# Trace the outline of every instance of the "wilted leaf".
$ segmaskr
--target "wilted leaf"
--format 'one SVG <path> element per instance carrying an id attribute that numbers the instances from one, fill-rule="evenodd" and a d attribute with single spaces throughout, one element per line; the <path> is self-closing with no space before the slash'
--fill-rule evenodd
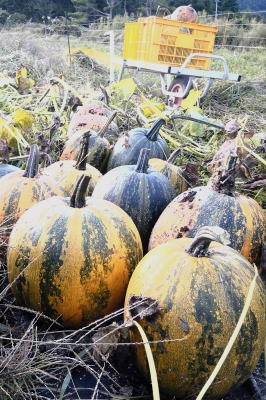
<path id="1" fill-rule="evenodd" d="M 191 89 L 188 95 L 185 99 L 182 100 L 181 107 L 183 109 L 189 109 L 189 110 L 197 103 L 200 96 L 202 92 L 203 91 L 199 90 Z"/>
<path id="2" fill-rule="evenodd" d="M 125 100 L 129 98 L 132 95 L 136 88 L 136 86 L 133 79 L 131 78 L 128 78 L 124 79 L 120 80 L 122 81 L 112 83 L 111 85 L 112 90 L 116 92 L 121 99 L 121 100 Z"/>
<path id="3" fill-rule="evenodd" d="M 21 69 L 17 70 L 16 73 L 16 77 L 17 83 L 19 79 L 23 77 L 26 78 L 27 76 L 27 69 L 23 66 L 22 65 Z"/>
<path id="4" fill-rule="evenodd" d="M 227 136 L 233 139 L 234 138 L 237 136 L 237 133 L 240 129 L 240 127 L 236 119 L 234 119 L 230 121 L 225 125 L 225 136 Z"/>
<path id="5" fill-rule="evenodd" d="M 23 77 L 19 78 L 17 82 L 18 86 L 18 90 L 21 91 L 23 91 L 30 88 L 34 86 L 35 82 L 34 80 L 29 78 L 28 78 Z"/>
<path id="6" fill-rule="evenodd" d="M 14 114 L 13 116 L 13 120 L 15 124 L 19 126 L 21 129 L 26 130 L 30 128 L 34 122 L 35 119 L 34 119 L 33 115 L 22 109 L 17 109 Z"/>
<path id="7" fill-rule="evenodd" d="M 200 182 L 198 174 L 198 169 L 197 165 L 189 162 L 185 165 L 185 167 L 183 171 L 183 175 L 187 182 L 188 182 L 190 186 L 195 187 L 200 185 Z"/>

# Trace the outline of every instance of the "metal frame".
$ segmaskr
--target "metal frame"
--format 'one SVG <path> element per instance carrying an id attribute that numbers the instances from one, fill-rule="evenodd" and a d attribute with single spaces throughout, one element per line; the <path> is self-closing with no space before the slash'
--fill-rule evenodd
<path id="1" fill-rule="evenodd" d="M 193 53 L 188 56 L 182 66 L 177 67 L 177 66 L 146 62 L 135 60 L 124 60 L 121 66 L 118 78 L 118 83 L 122 78 L 125 68 L 136 69 L 134 70 L 160 74 L 162 91 L 164 95 L 179 98 L 184 97 L 188 94 L 191 87 L 191 84 L 194 78 L 206 78 L 208 79 L 200 97 L 201 99 L 206 95 L 214 80 L 214 79 L 223 80 L 228 80 L 238 82 L 241 80 L 241 75 L 232 73 L 230 73 L 225 57 L 211 54 L 197 53 Z M 188 68 L 187 67 L 191 60 L 196 57 L 208 58 L 222 61 L 223 70 L 220 71 L 208 70 L 203 70 Z M 171 92 L 167 91 L 167 85 L 165 77 L 167 75 L 172 75 L 177 76 L 181 74 L 190 77 L 187 86 L 182 94 L 178 94 L 177 92 Z"/>

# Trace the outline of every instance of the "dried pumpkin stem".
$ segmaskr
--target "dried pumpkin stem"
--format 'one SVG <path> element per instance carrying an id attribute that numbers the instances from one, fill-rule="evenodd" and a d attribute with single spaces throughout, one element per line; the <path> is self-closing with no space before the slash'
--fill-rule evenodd
<path id="1" fill-rule="evenodd" d="M 193 241 L 186 251 L 191 255 L 195 257 L 207 257 L 209 254 L 209 246 L 212 241 L 215 241 L 224 245 L 228 245 L 230 243 L 229 239 L 229 235 L 227 231 L 223 229 L 218 226 L 206 226 L 201 228 L 200 228 Z"/>
<path id="2" fill-rule="evenodd" d="M 70 198 L 70 207 L 77 208 L 81 208 L 85 206 L 86 204 L 86 196 L 90 178 L 89 176 L 82 174 L 78 179 L 72 194 Z"/>
<path id="3" fill-rule="evenodd" d="M 144 148 L 142 148 L 140 152 L 140 153 L 135 170 L 136 172 L 141 173 L 146 173 L 149 166 L 148 164 L 149 156 L 150 149 Z"/>
<path id="4" fill-rule="evenodd" d="M 156 141 L 157 139 L 158 134 L 161 127 L 165 124 L 165 120 L 162 118 L 158 118 L 147 132 L 145 136 L 150 140 L 152 141 Z"/>
<path id="5" fill-rule="evenodd" d="M 39 149 L 37 144 L 33 144 L 32 146 L 31 144 L 30 151 L 29 158 L 28 158 L 25 170 L 23 174 L 23 177 L 33 178 L 38 174 L 39 164 Z"/>
<path id="6" fill-rule="evenodd" d="M 110 116 L 106 122 L 101 128 L 98 133 L 98 137 L 99 135 L 102 139 L 104 136 L 104 135 L 106 132 L 109 126 L 117 114 L 117 111 L 113 111 L 113 112 Z"/>
<path id="7" fill-rule="evenodd" d="M 80 150 L 78 154 L 76 162 L 75 167 L 77 170 L 86 170 L 87 157 L 89 148 L 89 140 L 91 135 L 90 130 L 83 133 L 82 138 L 80 145 Z"/>

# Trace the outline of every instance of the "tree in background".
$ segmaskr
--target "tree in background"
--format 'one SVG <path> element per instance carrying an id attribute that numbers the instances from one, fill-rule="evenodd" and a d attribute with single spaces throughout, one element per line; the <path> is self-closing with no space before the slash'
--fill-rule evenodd
<path id="1" fill-rule="evenodd" d="M 29 0 L 22 3 L 21 0 L 0 0 L 0 8 L 5 11 L 10 15 L 18 14 L 24 16 L 26 20 L 31 20 L 34 22 L 42 22 L 48 18 L 53 18 L 65 15 L 65 11 L 74 11 L 74 7 L 71 0 L 49 0 L 51 1 L 43 0 Z"/>

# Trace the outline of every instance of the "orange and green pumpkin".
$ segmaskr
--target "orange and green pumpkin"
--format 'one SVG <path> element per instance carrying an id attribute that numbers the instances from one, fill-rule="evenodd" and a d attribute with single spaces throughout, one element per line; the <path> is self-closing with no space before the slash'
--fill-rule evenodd
<path id="1" fill-rule="evenodd" d="M 163 160 L 159 158 L 150 158 L 149 163 L 149 167 L 158 171 L 165 175 L 169 180 L 173 186 L 175 190 L 176 196 L 188 189 L 188 183 L 183 174 L 183 169 L 178 166 L 174 164 L 177 156 L 180 152 L 180 148 L 174 150 L 167 160 Z"/>
<path id="2" fill-rule="evenodd" d="M 195 239 L 185 238 L 170 241 L 155 248 L 145 255 L 136 268 L 129 282 L 125 302 L 125 320 L 136 319 L 145 331 L 152 350 L 160 390 L 173 398 L 182 399 L 194 398 L 204 386 L 220 359 L 238 322 L 246 301 L 250 286 L 255 274 L 254 267 L 238 252 L 230 247 L 217 242 L 220 238 L 210 236 L 210 226 L 206 233 L 206 228 Z M 217 376 L 203 399 L 219 399 L 235 389 L 250 377 L 261 355 L 265 341 L 266 321 L 265 306 L 266 294 L 264 285 L 259 275 L 257 275 L 251 303 L 240 331 L 231 350 Z M 133 345 L 132 349 L 134 360 L 141 373 L 149 380 L 149 368 L 144 347 L 143 345 Z M 137 328 L 133 327 L 130 331 L 130 341 L 133 343 L 142 341 Z M 158 313 L 145 312 L 145 305 L 152 305 Z"/>
<path id="3" fill-rule="evenodd" d="M 106 168 L 107 162 L 110 156 L 111 146 L 108 140 L 104 136 L 105 133 L 109 126 L 110 122 L 110 117 L 104 126 L 97 132 L 91 129 L 86 131 L 80 130 L 76 131 L 66 142 L 64 146 L 63 151 L 60 157 L 60 160 L 73 160 L 77 157 L 81 143 L 85 134 L 89 134 L 90 136 L 88 152 L 87 157 L 87 162 L 101 172 L 104 172 Z M 116 111 L 112 115 L 113 118 L 116 114 Z"/>
<path id="4" fill-rule="evenodd" d="M 39 174 L 39 150 L 37 145 L 32 145 L 30 149 L 30 153 L 25 170 L 20 170 L 7 174 L 1 178 L 0 205 L 0 211 L 1 241 L 6 242 L 13 226 L 20 216 L 29 208 L 38 202 L 53 196 L 66 196 L 65 192 L 55 180 L 51 177 Z"/>
<path id="5" fill-rule="evenodd" d="M 166 121 L 162 118 L 158 118 L 151 127 L 150 129 L 140 127 L 132 129 L 118 139 L 113 148 L 107 164 L 107 171 L 122 165 L 136 165 L 138 160 L 141 148 L 146 148 L 150 150 L 150 158 L 159 158 L 166 160 L 169 156 L 169 149 L 167 143 L 164 138 L 159 135 L 159 131 L 161 127 Z"/>
<path id="6" fill-rule="evenodd" d="M 126 289 L 132 272 L 142 257 L 142 249 L 141 240 L 136 227 L 131 219 L 124 211 L 114 204 L 105 200 L 94 199 L 86 196 L 89 177 L 83 175 L 78 182 L 71 198 L 58 196 L 41 202 L 30 209 L 21 217 L 15 226 L 10 237 L 7 256 L 7 265 L 9 281 L 18 304 L 42 313 L 52 318 L 57 319 L 67 328 L 79 328 L 87 325 L 96 320 L 116 311 L 123 306 Z"/>
<path id="7" fill-rule="evenodd" d="M 176 197 L 166 208 L 158 219 L 154 227 L 150 237 L 149 246 L 150 250 L 155 247 L 170 240 L 185 237 L 193 238 L 198 230 L 205 225 L 219 226 L 227 231 L 230 235 L 230 246 L 238 251 L 252 263 L 254 262 L 259 266 L 261 256 L 263 243 L 266 237 L 266 217 L 263 209 L 254 199 L 235 192 L 230 195 L 215 191 L 206 186 L 200 186 L 187 190 Z"/>
<path id="8" fill-rule="evenodd" d="M 91 138 L 90 133 L 88 132 L 83 134 L 82 139 L 79 145 L 79 152 L 76 160 L 66 160 L 58 161 L 43 169 L 43 174 L 51 177 L 59 183 L 61 187 L 65 190 L 67 196 L 71 195 L 77 180 L 82 174 L 88 175 L 91 178 L 89 182 L 87 195 L 91 195 L 98 181 L 101 179 L 102 175 L 100 171 L 93 166 L 88 163 L 87 156 L 89 149 L 89 145 Z"/>
<path id="9" fill-rule="evenodd" d="M 107 172 L 96 185 L 91 197 L 103 199 L 110 201 L 123 209 L 132 219 L 139 231 L 142 241 L 144 253 L 146 253 L 151 232 L 154 225 L 166 206 L 172 201 L 175 196 L 175 192 L 173 187 L 169 180 L 161 173 L 148 167 L 148 161 L 149 149 L 141 149 L 138 160 L 137 165 L 122 165 Z"/>
<path id="10" fill-rule="evenodd" d="M 67 138 L 71 137 L 75 132 L 81 129 L 91 129 L 97 132 L 99 132 L 103 126 L 105 126 L 108 122 L 108 125 L 103 136 L 111 143 L 115 142 L 119 136 L 119 129 L 117 125 L 113 120 L 116 113 L 114 115 L 111 114 L 108 118 L 107 116 L 96 114 L 84 114 L 86 115 L 81 114 L 74 118 L 70 120 L 67 132 Z"/>

